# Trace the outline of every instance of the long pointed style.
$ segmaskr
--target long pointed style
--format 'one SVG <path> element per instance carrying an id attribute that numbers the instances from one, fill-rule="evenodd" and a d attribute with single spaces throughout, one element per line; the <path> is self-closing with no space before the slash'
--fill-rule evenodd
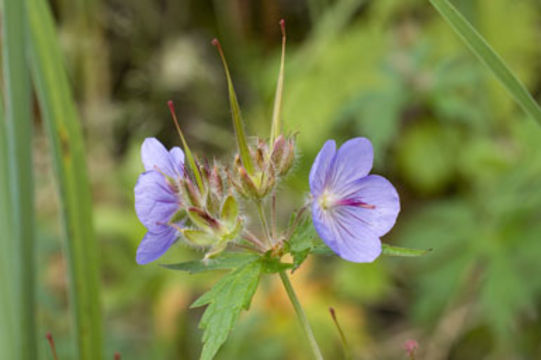
<path id="1" fill-rule="evenodd" d="M 194 157 L 181 130 L 176 114 L 173 101 L 169 100 L 168 105 L 178 133 L 180 137 L 181 141 L 183 145 L 185 154 L 188 161 L 188 165 L 193 173 L 195 177 L 198 186 L 201 193 L 203 193 L 204 189 L 203 183 L 201 177 L 200 171 L 198 167 Z"/>
<path id="2" fill-rule="evenodd" d="M 239 105 L 226 59 L 220 43 L 217 39 L 213 39 L 211 43 L 217 48 L 223 65 L 226 76 L 228 87 L 230 103 L 232 114 L 234 127 L 241 160 L 249 175 L 253 175 L 254 171 L 254 168 L 250 154 L 245 134 Z"/>
<path id="3" fill-rule="evenodd" d="M 0 175 L 6 178 L 9 190 L 10 203 L 9 216 L 12 237 L 6 238 L 6 234 L 2 233 L 6 246 L 2 246 L 2 252 L 7 248 L 11 253 L 6 254 L 9 266 L 6 276 L 10 277 L 11 292 L 7 294 L 6 303 L 10 305 L 13 313 L 5 320 L 8 332 L 13 332 L 14 343 L 7 345 L 15 349 L 15 359 L 28 360 L 37 358 L 35 309 L 34 242 L 34 211 L 32 157 L 32 140 L 31 95 L 28 67 L 25 50 L 27 45 L 27 23 L 24 0 L 3 0 L 2 22 L 3 64 L 6 113 L 5 134 L 7 148 L 6 161 L 8 171 Z M 0 214 L 3 218 L 8 214 Z"/>
<path id="4" fill-rule="evenodd" d="M 275 95 L 273 112 L 272 119 L 270 142 L 271 146 L 279 135 L 281 131 L 281 123 L 282 101 L 284 77 L 285 58 L 286 42 L 286 35 L 285 20 L 281 18 L 280 24 L 282 35 L 282 45 L 280 67 Z"/>

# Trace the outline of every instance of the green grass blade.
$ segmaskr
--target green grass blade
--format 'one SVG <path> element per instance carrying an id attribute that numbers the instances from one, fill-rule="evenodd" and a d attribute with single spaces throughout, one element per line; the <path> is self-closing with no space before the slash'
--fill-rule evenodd
<path id="1" fill-rule="evenodd" d="M 13 296 L 15 293 L 12 273 L 14 268 L 13 263 L 13 256 L 9 256 L 13 253 L 11 210 L 11 199 L 9 187 L 9 180 L 7 174 L 9 174 L 8 154 L 6 130 L 6 124 L 4 115 L 3 102 L 0 100 L 0 235 L 0 272 L 0 319 L 4 319 L 0 322 L 0 347 L 4 356 L 9 359 L 16 358 L 16 342 L 14 336 L 14 332 L 16 324 L 14 307 L 15 301 Z"/>
<path id="2" fill-rule="evenodd" d="M 541 109 L 526 88 L 511 71 L 501 58 L 491 47 L 486 41 L 464 17 L 448 0 L 428 0 L 445 20 L 462 39 L 483 64 L 487 66 L 525 112 L 538 122 L 541 126 Z"/>
<path id="3" fill-rule="evenodd" d="M 70 298 L 74 316 L 78 354 L 75 358 L 85 360 L 98 360 L 102 358 L 102 325 L 99 298 L 99 271 L 97 255 L 97 246 L 93 226 L 90 187 L 87 173 L 82 131 L 76 106 L 71 92 L 58 41 L 52 14 L 45 0 L 27 0 L 27 10 L 30 27 L 30 64 L 52 151 L 54 168 L 61 200 L 67 245 L 67 257 L 70 275 Z"/>
<path id="4" fill-rule="evenodd" d="M 26 36 L 26 18 L 23 1 L 18 0 L 4 0 L 3 5 L 3 62 L 6 116 L 4 139 L 6 143 L 7 172 L 2 174 L 9 190 L 9 208 L 5 209 L 9 215 L 11 229 L 10 238 L 4 238 L 8 253 L 4 255 L 10 258 L 10 267 L 7 272 L 11 285 L 2 283 L 0 286 L 11 286 L 8 302 L 13 312 L 10 323 L 16 354 L 15 358 L 24 360 L 37 358 L 35 314 L 34 270 L 34 211 L 32 161 L 32 123 L 30 107 L 30 83 L 25 54 Z"/>

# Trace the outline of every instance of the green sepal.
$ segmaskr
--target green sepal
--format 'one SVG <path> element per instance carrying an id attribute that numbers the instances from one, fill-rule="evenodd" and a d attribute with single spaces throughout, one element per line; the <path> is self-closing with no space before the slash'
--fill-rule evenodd
<path id="1" fill-rule="evenodd" d="M 182 233 L 188 242 L 197 246 L 208 246 L 216 243 L 218 239 L 212 234 L 205 231 L 192 229 L 182 229 Z"/>
<path id="2" fill-rule="evenodd" d="M 221 209 L 221 219 L 231 224 L 235 223 L 236 220 L 238 215 L 238 204 L 235 198 L 231 195 L 229 195 L 224 202 Z"/>

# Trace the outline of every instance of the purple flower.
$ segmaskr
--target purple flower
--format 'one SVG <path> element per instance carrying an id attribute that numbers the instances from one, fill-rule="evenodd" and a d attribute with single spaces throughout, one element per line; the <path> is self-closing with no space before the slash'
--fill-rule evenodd
<path id="1" fill-rule="evenodd" d="M 329 247 L 343 259 L 354 262 L 372 262 L 381 254 L 381 244 L 380 237 L 387 233 L 394 225 L 400 209 L 399 197 L 396 190 L 390 182 L 381 176 L 368 174 L 372 167 L 373 159 L 373 149 L 369 140 L 365 138 L 355 138 L 345 142 L 337 151 L 335 140 L 330 140 L 326 142 L 313 163 L 309 177 L 310 189 L 313 197 L 312 210 L 313 223 L 318 234 Z"/>
<path id="2" fill-rule="evenodd" d="M 183 176 L 184 153 L 180 148 L 175 147 L 168 151 L 156 138 L 146 138 L 141 149 L 141 156 L 145 171 L 139 177 L 134 190 L 135 194 L 135 208 L 138 218 L 148 230 L 137 250 L 136 259 L 137 263 L 144 264 L 154 261 L 166 252 L 179 236 L 176 229 L 181 224 L 169 225 L 170 221 L 180 208 L 180 198 L 177 190 L 179 181 Z"/>

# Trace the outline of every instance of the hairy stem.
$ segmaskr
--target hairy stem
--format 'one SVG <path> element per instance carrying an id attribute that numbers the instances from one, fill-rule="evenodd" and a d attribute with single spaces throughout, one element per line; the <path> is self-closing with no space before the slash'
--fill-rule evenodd
<path id="1" fill-rule="evenodd" d="M 262 204 L 261 200 L 256 200 L 255 203 L 258 214 L 259 217 L 261 222 L 264 234 L 267 244 L 271 248 L 273 244 L 269 229 Z"/>
<path id="2" fill-rule="evenodd" d="M 292 304 L 295 310 L 298 319 L 307 337 L 312 351 L 315 359 L 319 360 L 323 360 L 323 357 L 308 321 L 304 312 L 300 304 L 289 279 L 286 273 L 283 271 L 279 273 L 285 289 Z"/>

